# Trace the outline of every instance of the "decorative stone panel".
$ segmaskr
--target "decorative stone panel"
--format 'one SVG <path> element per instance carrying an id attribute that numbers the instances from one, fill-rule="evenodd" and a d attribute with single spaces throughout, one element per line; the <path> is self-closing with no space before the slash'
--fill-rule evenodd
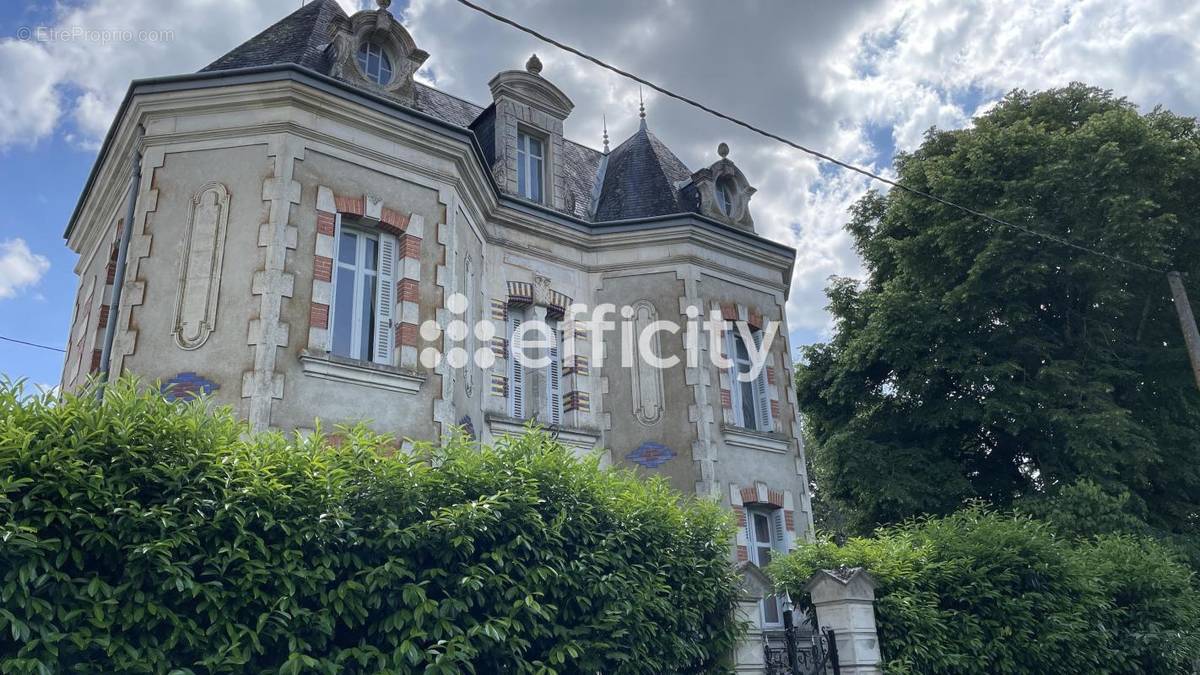
<path id="1" fill-rule="evenodd" d="M 184 248 L 180 261 L 174 328 L 173 333 L 177 345 L 183 350 L 194 350 L 203 345 L 215 327 L 219 305 L 219 294 L 230 198 L 228 189 L 221 183 L 214 182 L 203 186 L 192 198 L 183 242 Z"/>

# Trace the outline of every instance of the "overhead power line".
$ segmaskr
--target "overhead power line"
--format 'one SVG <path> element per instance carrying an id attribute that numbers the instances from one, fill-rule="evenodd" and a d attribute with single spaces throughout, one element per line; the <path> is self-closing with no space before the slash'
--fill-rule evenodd
<path id="1" fill-rule="evenodd" d="M 37 348 L 53 351 L 61 353 L 65 353 L 66 350 L 56 347 L 17 339 L 4 336 L 0 336 L 0 340 Z"/>
<path id="2" fill-rule="evenodd" d="M 613 65 L 500 14 L 467 0 L 455 0 L 460 4 L 532 36 L 541 41 L 573 54 L 594 64 L 652 89 L 662 94 L 765 137 L 779 142 L 824 161 L 909 193 L 935 202 L 991 223 L 1050 241 L 1121 264 L 1157 273 L 1164 273 L 1168 271 L 1098 250 L 1062 237 L 1037 230 L 1005 220 L 896 181 L 814 149 L 715 109 Z"/>

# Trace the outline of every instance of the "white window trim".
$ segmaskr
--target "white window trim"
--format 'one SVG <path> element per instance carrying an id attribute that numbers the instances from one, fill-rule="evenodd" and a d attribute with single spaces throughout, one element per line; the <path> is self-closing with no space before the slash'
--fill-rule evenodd
<path id="1" fill-rule="evenodd" d="M 342 357 L 327 355 L 314 355 L 306 352 L 301 354 L 300 359 L 305 376 L 336 382 L 351 384 L 407 394 L 416 394 L 426 378 L 420 375 L 397 371 L 392 367 L 363 362 L 350 362 Z"/>
<path id="2" fill-rule="evenodd" d="M 730 364 L 728 371 L 730 382 L 731 405 L 734 413 L 734 425 L 748 431 L 767 433 L 773 431 L 770 413 L 769 394 L 766 381 L 766 371 L 769 364 L 764 364 L 757 377 L 751 384 L 754 398 L 752 402 L 755 413 L 754 426 L 749 425 L 743 414 L 742 387 L 743 383 L 738 377 L 742 363 L 738 362 L 736 345 L 741 338 L 735 325 L 726 332 L 726 351 Z M 752 335 L 757 349 L 761 350 L 761 330 L 753 330 Z M 749 368 L 751 364 L 747 360 L 744 364 Z M 747 344 L 747 355 L 750 348 Z"/>
<path id="3" fill-rule="evenodd" d="M 521 197 L 539 204 L 547 203 L 546 177 L 548 165 L 548 143 L 546 137 L 523 128 L 519 126 L 517 136 L 518 193 Z M 541 147 L 541 155 L 536 156 L 530 151 L 529 144 L 530 139 L 538 141 Z M 531 179 L 534 159 L 540 164 L 540 171 L 536 182 Z M 526 178 L 524 191 L 520 191 L 520 176 L 523 171 Z M 535 183 L 539 186 L 538 197 L 533 196 L 532 188 Z"/>
<path id="4" fill-rule="evenodd" d="M 331 290 L 329 308 L 326 351 L 338 357 L 393 366 L 394 290 L 398 246 L 396 238 L 392 235 L 363 227 L 346 226 L 357 236 L 356 264 L 352 266 L 342 262 L 340 258 L 343 229 L 342 215 L 338 213 L 335 218 L 334 246 L 330 285 Z M 350 308 L 355 315 L 361 310 L 363 286 L 362 280 L 366 276 L 374 277 L 376 298 L 374 304 L 375 313 L 370 328 L 375 334 L 372 344 L 373 354 L 356 354 L 361 348 L 363 323 L 360 318 L 351 325 L 351 355 L 335 354 L 333 350 L 336 326 L 339 268 L 354 269 L 355 288 Z M 376 242 L 376 266 L 375 270 L 361 269 L 358 265 L 368 239 Z"/>
<path id="5" fill-rule="evenodd" d="M 534 400 L 541 399 L 541 406 L 536 403 L 531 407 L 528 388 L 528 373 L 526 368 L 516 360 L 516 352 L 521 325 L 530 320 L 530 306 L 510 306 L 508 312 L 506 343 L 507 347 L 508 375 L 507 409 L 509 416 L 515 419 L 528 419 L 533 417 L 532 412 L 536 409 L 539 423 L 545 426 L 561 425 L 563 413 L 561 371 L 561 324 L 557 321 L 546 319 L 545 323 L 551 329 L 553 345 L 547 349 L 549 364 L 543 369 L 546 374 L 544 378 L 545 391 Z"/>
<path id="6" fill-rule="evenodd" d="M 754 515 L 763 515 L 769 520 L 768 540 L 769 547 L 774 553 L 783 554 L 789 550 L 788 540 L 782 508 L 777 507 L 765 508 L 758 506 L 744 507 L 746 520 L 745 532 L 747 539 L 748 556 L 749 560 L 759 567 L 763 567 L 759 557 L 758 549 L 760 544 L 757 539 L 757 528 Z M 777 627 L 782 626 L 782 606 L 778 596 L 772 595 L 762 599 L 759 604 L 760 622 L 765 627 Z M 769 622 L 766 617 L 766 605 L 769 601 L 776 603 L 778 622 Z"/>

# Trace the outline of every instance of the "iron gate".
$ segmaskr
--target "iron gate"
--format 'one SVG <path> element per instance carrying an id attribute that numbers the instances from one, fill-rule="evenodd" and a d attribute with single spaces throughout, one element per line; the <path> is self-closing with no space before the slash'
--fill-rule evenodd
<path id="1" fill-rule="evenodd" d="M 826 629 L 817 631 L 792 628 L 787 631 L 782 631 L 775 633 L 764 633 L 764 653 L 765 671 L 767 675 L 840 675 L 835 638 L 832 629 Z M 795 644 L 795 665 L 789 663 L 789 633 Z"/>

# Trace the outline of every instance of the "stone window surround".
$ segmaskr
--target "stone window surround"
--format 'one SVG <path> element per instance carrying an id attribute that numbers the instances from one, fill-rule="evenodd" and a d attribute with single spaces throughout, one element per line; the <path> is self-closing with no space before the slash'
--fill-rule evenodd
<path id="1" fill-rule="evenodd" d="M 419 214 L 407 214 L 384 206 L 382 199 L 368 194 L 355 197 L 336 194 L 328 187 L 318 185 L 316 207 L 317 217 L 308 344 L 300 358 L 305 375 L 318 378 L 415 394 L 426 378 L 417 372 L 418 294 L 420 274 L 420 249 L 424 226 L 423 219 Z M 329 353 L 329 310 L 332 299 L 332 279 L 336 246 L 336 224 L 341 215 L 359 219 L 356 224 L 369 229 L 373 227 L 397 237 L 398 263 L 395 280 L 396 347 L 391 365 L 373 363 L 363 360 L 345 359 Z"/>
<path id="2" fill-rule="evenodd" d="M 746 527 L 747 507 L 755 506 L 783 510 L 785 535 L 784 550 L 792 551 L 798 538 L 796 533 L 794 497 L 791 491 L 771 488 L 765 481 L 755 481 L 751 486 L 740 486 L 733 483 L 729 484 L 730 504 L 738 520 L 738 528 L 735 538 L 735 554 L 738 562 L 749 561 L 749 547 L 752 543 L 747 541 L 745 531 Z"/>

